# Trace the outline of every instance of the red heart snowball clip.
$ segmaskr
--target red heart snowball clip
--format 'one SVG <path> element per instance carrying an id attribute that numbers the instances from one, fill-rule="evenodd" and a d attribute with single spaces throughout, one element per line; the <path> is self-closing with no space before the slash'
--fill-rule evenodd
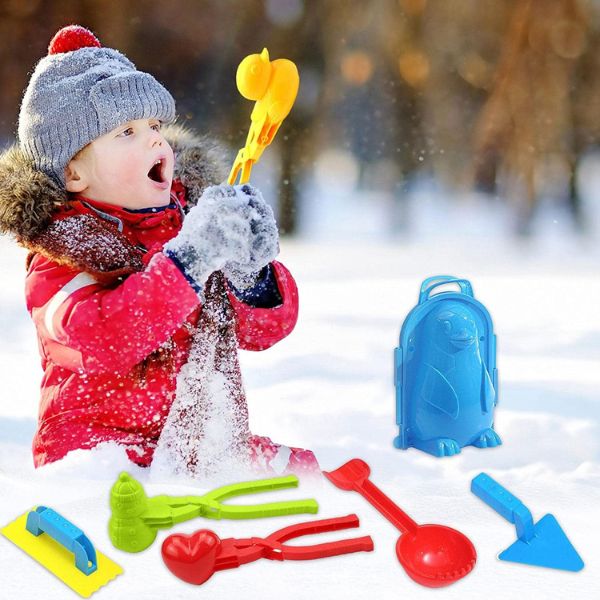
<path id="1" fill-rule="evenodd" d="M 209 530 L 200 530 L 190 535 L 182 534 L 169 535 L 162 544 L 162 554 L 163 560 L 172 573 L 186 582 L 199 585 L 208 580 L 214 572 L 216 556 L 221 544 L 219 537 L 213 532 Z"/>

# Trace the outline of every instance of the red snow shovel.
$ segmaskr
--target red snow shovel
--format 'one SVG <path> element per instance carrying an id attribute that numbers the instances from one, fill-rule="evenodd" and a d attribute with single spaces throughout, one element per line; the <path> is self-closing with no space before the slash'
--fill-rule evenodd
<path id="1" fill-rule="evenodd" d="M 334 471 L 322 473 L 338 488 L 348 491 L 353 490 L 358 492 L 403 533 L 396 544 L 397 557 L 409 576 L 419 584 L 429 587 L 443 587 L 455 582 L 468 574 L 474 567 L 476 560 L 476 551 L 469 539 L 460 532 L 448 527 L 434 524 L 418 525 L 388 497 L 369 480 L 370 469 L 367 463 L 360 459 L 352 459 Z"/>

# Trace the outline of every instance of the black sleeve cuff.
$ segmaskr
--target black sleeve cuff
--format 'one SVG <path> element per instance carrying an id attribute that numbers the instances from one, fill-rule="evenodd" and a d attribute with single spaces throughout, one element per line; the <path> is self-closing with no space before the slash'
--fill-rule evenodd
<path id="1" fill-rule="evenodd" d="M 172 260 L 184 276 L 190 285 L 191 285 L 197 294 L 203 291 L 203 287 L 199 286 L 193 278 L 188 275 L 184 266 L 174 253 L 173 253 L 165 249 L 164 253 L 168 258 Z"/>
<path id="2" fill-rule="evenodd" d="M 273 308 L 282 304 L 283 300 L 278 289 L 275 277 L 270 264 L 260 271 L 257 282 L 251 287 L 244 290 L 237 290 L 230 281 L 229 285 L 236 297 L 243 302 L 255 308 Z"/>

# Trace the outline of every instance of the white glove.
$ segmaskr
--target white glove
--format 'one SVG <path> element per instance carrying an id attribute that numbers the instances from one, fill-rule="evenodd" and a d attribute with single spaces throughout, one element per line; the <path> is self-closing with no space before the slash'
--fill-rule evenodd
<path id="1" fill-rule="evenodd" d="M 262 268 L 278 255 L 278 234 L 272 211 L 257 190 L 246 184 L 235 186 L 222 184 L 206 188 L 197 204 L 186 215 L 180 232 L 165 244 L 163 252 L 177 261 L 188 277 L 201 289 L 210 275 L 215 271 L 223 269 L 226 277 L 230 278 L 234 286 L 240 283 L 240 290 L 248 286 Z"/>
<path id="2" fill-rule="evenodd" d="M 222 269 L 225 276 L 239 291 L 253 286 L 263 268 L 276 258 L 279 253 L 279 236 L 272 208 L 267 204 L 259 190 L 247 184 L 235 187 L 238 197 L 244 196 L 247 200 L 247 205 L 252 209 L 250 224 L 250 234 L 247 247 L 248 253 L 243 260 L 232 259 L 227 262 Z"/>

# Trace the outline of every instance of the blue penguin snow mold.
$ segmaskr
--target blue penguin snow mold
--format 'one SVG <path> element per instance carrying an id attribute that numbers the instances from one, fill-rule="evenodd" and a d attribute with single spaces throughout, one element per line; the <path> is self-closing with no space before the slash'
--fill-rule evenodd
<path id="1" fill-rule="evenodd" d="M 494 411 L 498 397 L 498 375 L 496 367 L 496 338 L 489 312 L 473 295 L 472 286 L 468 280 L 449 276 L 429 277 L 422 283 L 418 303 L 406 317 L 401 330 L 399 347 L 395 348 L 394 377 L 396 392 L 396 419 L 400 432 L 393 442 L 396 447 L 402 449 L 414 447 L 438 457 L 458 454 L 464 446 L 471 445 L 481 448 L 494 447 L 502 443 L 493 426 Z M 443 290 L 431 295 L 432 290 L 455 283 L 460 291 Z"/>

